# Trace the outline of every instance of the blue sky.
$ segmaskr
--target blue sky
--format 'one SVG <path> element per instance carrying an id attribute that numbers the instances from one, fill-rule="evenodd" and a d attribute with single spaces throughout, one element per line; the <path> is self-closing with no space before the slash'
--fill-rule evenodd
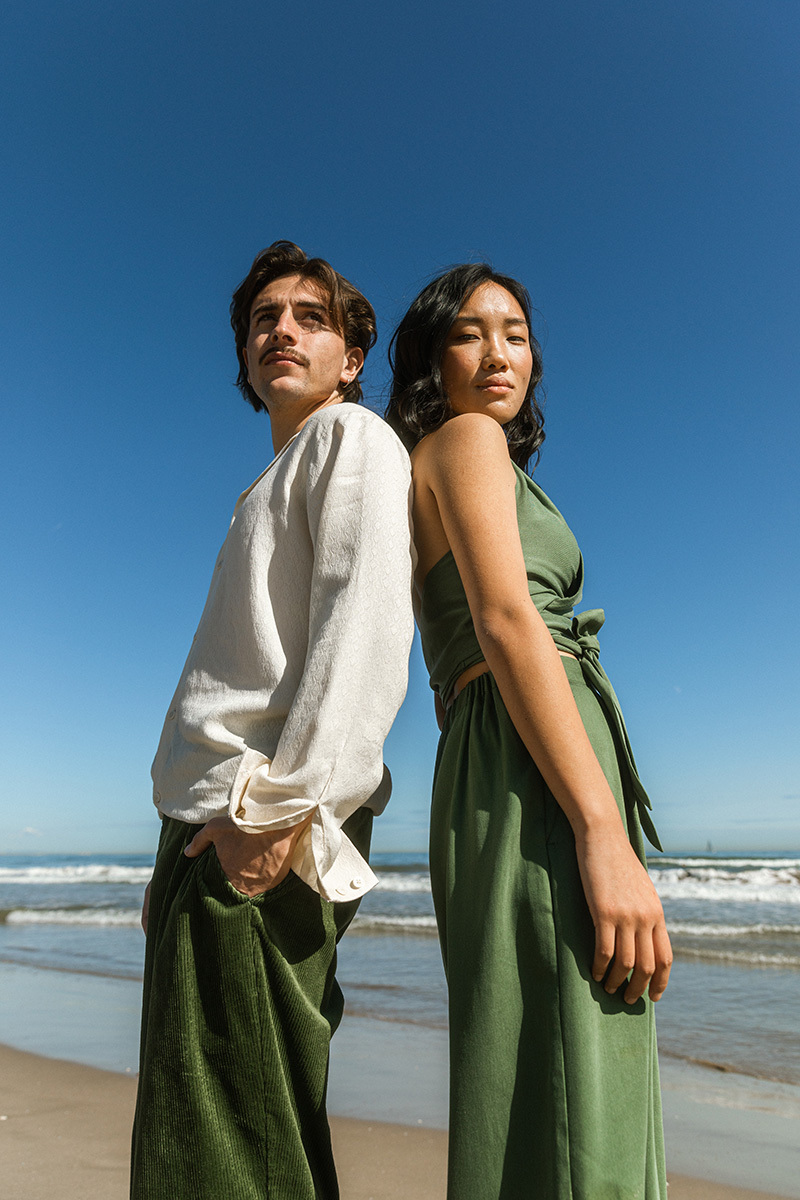
<path id="1" fill-rule="evenodd" d="M 281 236 L 328 258 L 374 301 L 382 334 L 365 372 L 372 405 L 381 407 L 387 383 L 386 348 L 393 325 L 433 271 L 467 258 L 486 258 L 530 287 L 544 344 L 548 439 L 537 477 L 569 519 L 587 559 L 585 606 L 607 609 L 601 643 L 668 848 L 797 848 L 800 843 L 796 621 L 785 613 L 797 593 L 798 431 L 798 45 L 800 9 L 792 0 L 642 3 L 587 0 L 512 3 L 497 10 L 467 2 L 280 6 L 28 0 L 4 14 L 0 51 L 3 282 L 0 297 L 3 417 L 2 519 L 6 566 L 0 597 L 2 656 L 0 848 L 24 850 L 150 850 L 157 834 L 148 774 L 166 706 L 191 639 L 235 498 L 270 459 L 269 425 L 239 399 L 227 306 L 256 251 Z M 415 648 L 408 699 L 386 746 L 397 789 L 377 832 L 377 848 L 422 847 L 436 734 L 423 665 Z"/>

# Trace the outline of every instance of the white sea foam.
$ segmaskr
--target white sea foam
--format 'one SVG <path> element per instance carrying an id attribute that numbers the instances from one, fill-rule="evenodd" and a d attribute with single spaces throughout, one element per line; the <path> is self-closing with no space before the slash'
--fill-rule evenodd
<path id="1" fill-rule="evenodd" d="M 360 914 L 355 918 L 354 925 L 362 929 L 373 928 L 390 928 L 398 930 L 406 929 L 412 931 L 436 931 L 436 922 L 434 916 L 392 916 Z"/>
<path id="2" fill-rule="evenodd" d="M 138 926 L 140 922 L 140 914 L 138 910 L 117 909 L 78 908 L 46 910 L 42 909 L 27 909 L 11 910 L 6 914 L 5 921 L 6 925 L 41 925 L 45 924 L 91 926 Z"/>
<path id="3" fill-rule="evenodd" d="M 771 866 L 758 869 L 733 870 L 699 866 L 651 869 L 651 877 L 662 900 L 692 899 L 709 901 L 770 903 L 800 905 L 800 873 L 797 862 L 793 860 L 793 869 Z"/>
<path id="4" fill-rule="evenodd" d="M 800 936 L 800 925 L 776 925 L 764 924 L 740 925 L 686 922 L 678 922 L 669 920 L 668 928 L 671 935 L 682 935 L 704 937 L 729 938 L 740 937 L 744 938 L 763 935 Z"/>
<path id="5" fill-rule="evenodd" d="M 431 888 L 429 874 L 422 873 L 381 872 L 377 875 L 378 881 L 375 890 L 379 890 L 406 893 L 430 893 Z"/>
<path id="6" fill-rule="evenodd" d="M 774 967 L 793 970 L 800 968 L 800 955 L 770 954 L 764 954 L 748 951 L 724 950 L 709 948 L 695 948 L 679 947 L 676 952 L 678 958 L 733 964 L 739 966 L 762 967 Z"/>
<path id="7" fill-rule="evenodd" d="M 664 867 L 679 867 L 690 870 L 702 867 L 711 867 L 717 869 L 768 868 L 780 869 L 793 868 L 800 872 L 800 858 L 795 857 L 777 858 L 716 857 L 674 856 L 660 854 L 649 859 L 650 869 L 658 869 Z"/>
<path id="8" fill-rule="evenodd" d="M 7 911 L 4 922 L 8 925 L 59 925 L 137 927 L 140 922 L 139 910 L 102 908 L 77 908 L 73 909 L 18 909 Z M 424 931 L 436 931 L 436 924 L 434 916 L 399 916 L 376 914 L 359 914 L 353 922 L 361 928 L 390 928 L 395 930 Z"/>
<path id="9" fill-rule="evenodd" d="M 0 883 L 27 884 L 126 884 L 145 885 L 152 876 L 152 867 L 136 867 L 113 864 L 87 864 L 64 866 L 34 866 L 22 868 L 0 867 Z"/>
<path id="10" fill-rule="evenodd" d="M 800 860 L 793 858 L 772 859 L 742 858 L 663 858 L 651 863 L 651 876 L 662 899 L 768 903 L 800 905 Z M 0 867 L 0 884 L 55 885 L 84 884 L 145 886 L 153 872 L 150 867 L 108 863 L 86 863 L 61 866 L 40 864 L 21 867 Z M 430 894 L 430 878 L 426 871 L 382 871 L 379 867 L 376 892 Z"/>

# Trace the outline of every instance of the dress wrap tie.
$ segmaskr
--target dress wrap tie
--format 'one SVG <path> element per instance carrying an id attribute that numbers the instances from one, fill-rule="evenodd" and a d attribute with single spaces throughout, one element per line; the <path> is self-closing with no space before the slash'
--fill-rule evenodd
<path id="1" fill-rule="evenodd" d="M 650 813 L 651 803 L 639 777 L 620 705 L 610 681 L 599 661 L 599 645 L 597 634 L 605 620 L 604 609 L 591 609 L 575 615 L 571 623 L 571 636 L 552 631 L 557 648 L 577 658 L 587 684 L 595 693 L 603 706 L 618 748 L 618 757 L 623 778 L 623 789 L 626 799 L 631 795 L 635 802 L 642 830 L 650 842 L 659 850 L 663 850 Z"/>

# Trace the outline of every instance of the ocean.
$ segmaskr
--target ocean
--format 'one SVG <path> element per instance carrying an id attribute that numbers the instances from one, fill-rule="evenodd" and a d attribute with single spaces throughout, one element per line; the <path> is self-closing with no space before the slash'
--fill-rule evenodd
<path id="1" fill-rule="evenodd" d="M 672 981 L 657 1010 L 661 1054 L 778 1082 L 800 1085 L 800 855 L 776 854 L 739 855 L 663 855 L 650 861 L 651 875 L 663 901 L 675 953 Z M 152 870 L 152 855 L 0 855 L 0 962 L 47 971 L 68 972 L 132 980 L 142 978 L 144 940 L 139 925 L 140 896 Z M 439 955 L 428 873 L 424 854 L 374 854 L 372 859 L 380 884 L 364 898 L 358 917 L 340 946 L 339 975 L 350 1014 L 437 1028 L 446 1027 L 446 990 Z"/>

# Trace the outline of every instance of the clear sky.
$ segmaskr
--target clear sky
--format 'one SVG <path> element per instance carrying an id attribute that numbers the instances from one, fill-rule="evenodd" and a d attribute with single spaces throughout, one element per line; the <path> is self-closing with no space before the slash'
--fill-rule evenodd
<path id="1" fill-rule="evenodd" d="M 271 458 L 268 422 L 240 399 L 227 310 L 231 293 L 262 246 L 283 236 L 328 259 L 374 301 L 382 334 L 365 372 L 371 405 L 384 403 L 388 336 L 407 305 L 432 272 L 465 259 L 486 258 L 530 287 L 545 348 L 548 438 L 537 477 L 570 521 L 587 560 L 584 606 L 607 609 L 601 642 L 667 848 L 797 848 L 800 843 L 796 618 L 785 612 L 798 593 L 798 153 L 800 5 L 793 0 L 677 0 L 658 5 L 612 0 L 524 0 L 493 8 L 467 0 L 301 4 L 30 0 L 5 8 L 0 35 L 3 278 L 0 316 L 3 538 L 0 847 L 5 850 L 150 850 L 157 834 L 148 773 L 166 707 L 188 648 L 235 498 Z M 422 848 L 436 735 L 424 666 L 415 647 L 408 698 L 386 746 L 396 795 L 377 828 L 378 849 Z"/>

